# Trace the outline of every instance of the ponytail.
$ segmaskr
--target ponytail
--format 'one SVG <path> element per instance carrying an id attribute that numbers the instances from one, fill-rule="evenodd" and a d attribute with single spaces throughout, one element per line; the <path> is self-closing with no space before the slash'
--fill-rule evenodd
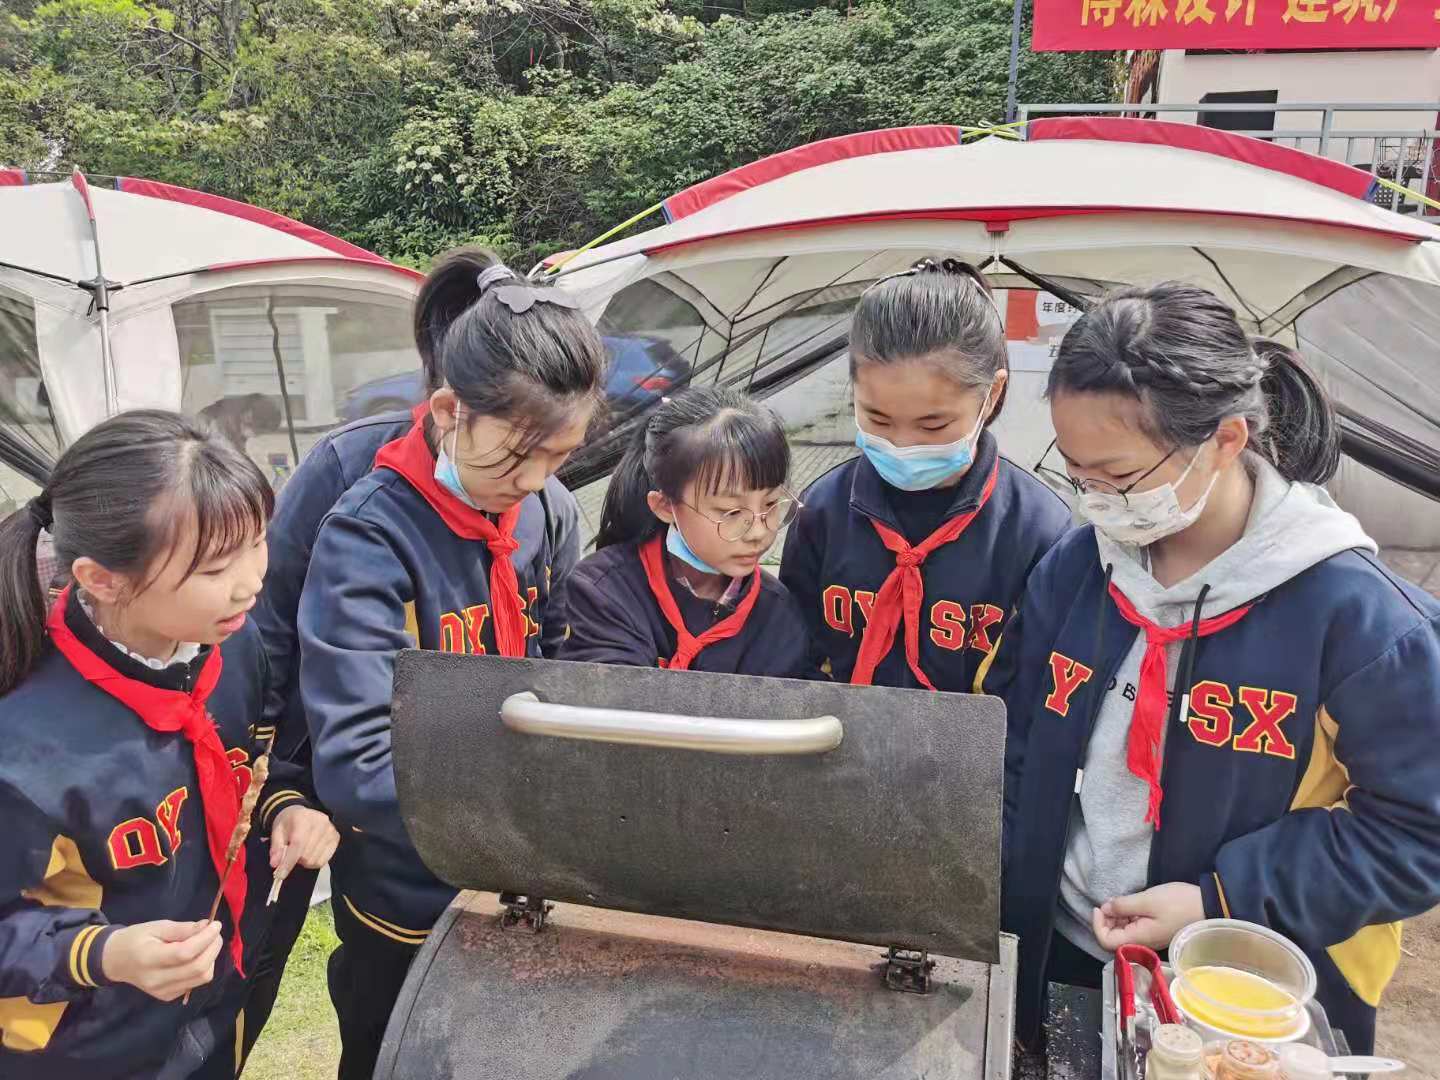
<path id="1" fill-rule="evenodd" d="M 648 493 L 657 489 L 646 468 L 647 424 L 640 424 L 610 480 L 604 500 L 600 525 L 595 540 L 596 550 L 620 543 L 641 543 L 662 530 L 662 524 L 648 506 Z"/>
<path id="2" fill-rule="evenodd" d="M 1194 448 L 1212 437 L 1223 420 L 1239 415 L 1248 422 L 1252 449 L 1273 464 L 1288 480 L 1323 483 L 1335 475 L 1340 451 L 1338 423 L 1329 400 L 1297 352 L 1278 342 L 1247 337 L 1230 305 L 1201 287 L 1174 282 L 1119 290 L 1092 307 L 1066 333 L 1049 377 L 1047 396 L 1069 393 L 1121 394 L 1141 402 L 1140 423 L 1147 434 L 1160 446 Z"/>
<path id="3" fill-rule="evenodd" d="M 1275 341 L 1257 338 L 1253 343 L 1257 356 L 1267 366 L 1259 387 L 1265 399 L 1268 426 L 1257 449 L 1288 479 L 1323 484 L 1329 481 L 1338 469 L 1341 451 L 1339 426 L 1333 405 L 1324 390 L 1297 351 Z"/>
<path id="4" fill-rule="evenodd" d="M 45 595 L 36 564 L 37 547 L 48 513 L 48 495 L 44 492 L 37 498 L 8 517 L 0 527 L 0 696 L 9 693 L 34 667 L 44 643 Z"/>
<path id="5" fill-rule="evenodd" d="M 452 251 L 436 264 L 417 297 L 414 320 L 415 335 L 431 390 L 443 385 L 453 390 L 470 415 L 503 418 L 536 442 L 575 419 L 580 409 L 595 407 L 601 397 L 608 360 L 601 339 L 570 293 L 547 282 L 532 282 L 518 277 L 491 253 L 476 247 Z"/>
<path id="6" fill-rule="evenodd" d="M 492 254 L 480 248 L 462 248 L 448 252 L 437 259 L 433 270 L 426 278 L 416 298 L 413 316 L 413 328 L 416 347 L 421 359 L 427 393 L 437 389 L 446 382 L 440 359 L 441 346 L 447 333 L 458 317 L 478 299 L 477 277 L 497 262 Z"/>
<path id="7" fill-rule="evenodd" d="M 665 399 L 638 428 L 607 489 L 596 544 L 597 550 L 618 543 L 642 543 L 665 529 L 648 505 L 648 493 L 657 490 L 673 502 L 682 500 L 691 484 L 707 489 L 768 490 L 782 486 L 789 476 L 790 454 L 782 424 L 773 412 L 742 393 L 723 387 L 690 388 L 673 398 Z"/>
<path id="8" fill-rule="evenodd" d="M 110 571 L 130 577 L 135 593 L 142 592 L 153 582 L 152 567 L 193 528 L 195 545 L 185 576 L 193 574 L 207 559 L 233 551 L 263 535 L 273 507 L 274 494 L 257 466 L 221 434 L 175 413 L 143 409 L 111 417 L 83 435 L 61 455 L 42 494 L 0 527 L 0 695 L 12 690 L 33 671 L 44 642 L 45 600 L 36 564 L 36 546 L 43 528 L 50 530 L 58 563 L 66 574 L 77 559 L 87 556 Z"/>

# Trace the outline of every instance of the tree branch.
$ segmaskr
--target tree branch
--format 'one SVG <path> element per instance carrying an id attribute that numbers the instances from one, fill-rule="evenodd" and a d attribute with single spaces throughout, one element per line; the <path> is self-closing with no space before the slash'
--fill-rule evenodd
<path id="1" fill-rule="evenodd" d="M 160 26 L 152 21 L 146 29 L 154 34 L 166 37 L 192 49 L 198 54 L 209 60 L 228 74 L 231 67 L 224 61 L 206 48 L 176 32 Z"/>

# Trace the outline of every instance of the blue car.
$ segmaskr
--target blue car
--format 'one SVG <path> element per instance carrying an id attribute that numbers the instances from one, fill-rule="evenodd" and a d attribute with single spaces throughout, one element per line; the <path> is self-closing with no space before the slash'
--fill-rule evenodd
<path id="1" fill-rule="evenodd" d="M 689 374 L 690 366 L 667 342 L 658 338 L 635 336 L 602 336 L 603 341 L 612 360 L 606 386 L 606 396 L 612 407 L 624 410 L 647 404 L 665 394 Z M 425 397 L 423 377 L 419 369 L 380 378 L 356 386 L 343 397 L 338 409 L 342 422 L 347 423 L 363 417 L 410 408 Z"/>

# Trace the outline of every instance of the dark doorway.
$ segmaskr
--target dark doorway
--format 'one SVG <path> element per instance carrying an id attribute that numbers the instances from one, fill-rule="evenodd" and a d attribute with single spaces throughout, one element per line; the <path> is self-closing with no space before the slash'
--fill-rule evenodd
<path id="1" fill-rule="evenodd" d="M 1243 111 L 1200 112 L 1199 125 L 1223 130 L 1236 131 L 1273 131 L 1275 127 L 1275 110 L 1249 112 Z M 1201 104 L 1274 104 L 1278 102 L 1278 90 L 1260 91 L 1219 92 L 1206 94 L 1201 97 Z"/>

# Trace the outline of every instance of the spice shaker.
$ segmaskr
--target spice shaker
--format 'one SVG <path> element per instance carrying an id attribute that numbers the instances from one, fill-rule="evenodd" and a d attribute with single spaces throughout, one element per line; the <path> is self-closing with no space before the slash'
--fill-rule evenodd
<path id="1" fill-rule="evenodd" d="M 1218 1055 L 1207 1055 L 1207 1066 L 1213 1080 L 1281 1080 L 1280 1063 L 1278 1056 L 1272 1051 L 1261 1045 L 1245 1040 L 1232 1040 L 1220 1046 Z"/>
<path id="2" fill-rule="evenodd" d="M 1199 1035 L 1185 1026 L 1176 1024 L 1165 1024 L 1155 1029 L 1146 1061 L 1146 1080 L 1202 1080 L 1203 1054 L 1203 1044 Z"/>

